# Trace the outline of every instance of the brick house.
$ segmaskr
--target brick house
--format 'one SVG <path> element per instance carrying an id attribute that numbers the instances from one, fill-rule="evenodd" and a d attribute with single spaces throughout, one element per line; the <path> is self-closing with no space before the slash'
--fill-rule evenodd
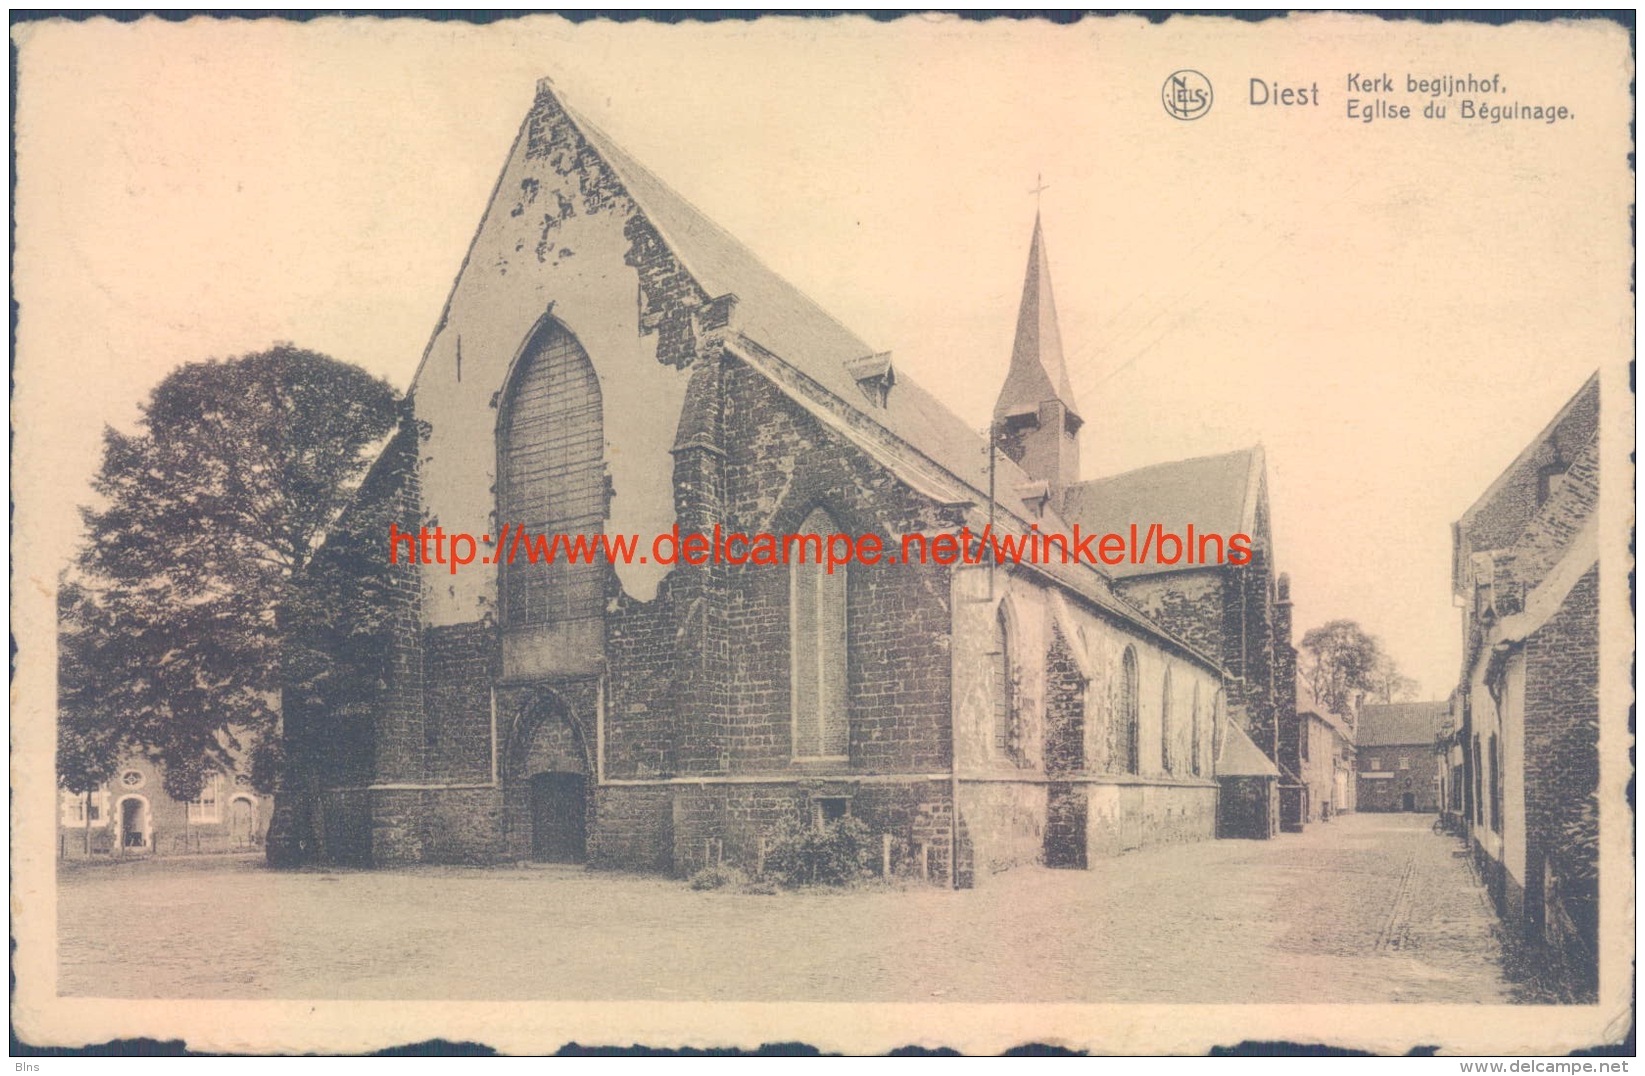
<path id="1" fill-rule="evenodd" d="M 1434 813 L 1440 810 L 1442 755 L 1436 745 L 1449 720 L 1448 701 L 1365 704 L 1360 708 L 1357 729 L 1358 772 L 1357 781 L 1360 810 L 1378 812 L 1396 811 Z"/>
<path id="2" fill-rule="evenodd" d="M 1469 838 L 1500 914 L 1558 963 L 1577 997 L 1592 998 L 1597 985 L 1598 600 L 1599 582 L 1597 539 L 1599 382 L 1595 373 L 1453 526 L 1453 591 L 1462 613 L 1464 661 L 1459 687 L 1464 808 Z"/>
<path id="3" fill-rule="evenodd" d="M 1114 590 L 1170 632 L 1216 658 L 1226 671 L 1230 718 L 1275 767 L 1274 793 L 1280 797 L 1278 816 L 1284 829 L 1299 830 L 1303 820 L 1301 785 L 1298 775 L 1300 730 L 1295 711 L 1296 652 L 1292 644 L 1290 581 L 1284 572 L 1276 575 L 1264 450 L 1255 446 L 1221 455 L 1164 463 L 1072 485 L 1064 499 L 1064 517 L 1091 531 L 1124 533 L 1133 522 L 1156 522 L 1179 536 L 1194 535 L 1196 547 L 1209 535 L 1249 535 L 1252 549 L 1250 564 L 1238 565 L 1211 556 L 1218 548 L 1213 542 L 1172 564 L 1123 564 L 1112 568 Z"/>
<path id="4" fill-rule="evenodd" d="M 1235 648 L 1215 627 L 1190 638 L 1136 610 L 1110 576 L 1084 565 L 855 564 L 831 573 L 816 565 L 659 564 L 643 555 L 623 564 L 397 564 L 388 587 L 381 691 L 341 711 L 288 702 L 295 829 L 305 854 L 329 863 L 492 862 L 532 858 L 685 874 L 714 862 L 757 868 L 767 835 L 784 819 L 860 818 L 881 838 L 892 867 L 962 886 L 1022 862 L 1074 867 L 1148 843 L 1210 839 L 1217 832 L 1218 761 L 1250 743 L 1239 723 L 1254 720 L 1273 739 L 1269 709 L 1219 666 Z M 1067 532 L 1082 420 L 1068 388 L 1042 230 L 1035 222 L 1014 347 L 996 411 L 998 450 L 878 352 L 816 306 L 559 100 L 545 80 L 518 136 L 413 382 L 408 422 L 374 467 L 335 541 L 371 542 L 388 555 L 386 525 L 495 536 L 505 524 L 532 532 L 638 535 L 642 555 L 661 533 L 873 533 L 896 551 L 903 535 Z M 1250 586 L 1268 595 L 1265 568 Z"/>
<path id="5" fill-rule="evenodd" d="M 59 789 L 59 855 L 64 858 L 119 857 L 253 851 L 261 848 L 272 816 L 272 798 L 258 793 L 251 785 L 248 766 L 239 763 L 208 774 L 200 796 L 191 802 L 174 799 L 164 790 L 162 765 L 134 751 L 123 757 L 113 780 L 88 795 Z"/>

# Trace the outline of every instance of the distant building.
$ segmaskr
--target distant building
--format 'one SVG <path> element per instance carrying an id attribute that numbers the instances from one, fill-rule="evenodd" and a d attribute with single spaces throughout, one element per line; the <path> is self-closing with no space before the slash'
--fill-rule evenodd
<path id="1" fill-rule="evenodd" d="M 1443 701 L 1364 705 L 1360 708 L 1357 733 L 1358 807 L 1363 811 L 1438 812 L 1440 803 L 1440 756 L 1436 748 L 1437 739 L 1449 718 L 1449 703 Z"/>
<path id="2" fill-rule="evenodd" d="M 1598 647 L 1599 575 L 1597 534 L 1599 382 L 1595 374 L 1453 526 L 1453 592 L 1462 613 L 1464 663 L 1458 690 L 1465 785 L 1464 803 L 1469 837 L 1501 916 L 1546 950 L 1575 997 L 1592 999 L 1597 986 L 1598 892 Z"/>
<path id="3" fill-rule="evenodd" d="M 243 765 L 210 773 L 199 797 L 192 801 L 178 801 L 164 791 L 162 766 L 137 752 L 124 757 L 113 780 L 88 795 L 59 789 L 59 855 L 68 858 L 170 855 L 251 851 L 261 848 L 271 815 L 272 798 L 257 794 Z"/>
<path id="4" fill-rule="evenodd" d="M 1308 822 L 1327 820 L 1334 815 L 1354 811 L 1357 798 L 1354 772 L 1356 748 L 1355 735 L 1349 724 L 1318 701 L 1306 683 L 1298 681 L 1295 688 L 1298 735 L 1298 776 L 1303 792 L 1299 809 L 1301 817 Z"/>
<path id="5" fill-rule="evenodd" d="M 1453 691 L 1449 703 L 1449 712 L 1446 725 L 1441 731 L 1438 741 L 1440 777 L 1440 811 L 1453 831 L 1461 833 L 1466 823 L 1468 768 L 1466 762 L 1466 739 L 1463 733 L 1462 700 L 1459 692 Z"/>

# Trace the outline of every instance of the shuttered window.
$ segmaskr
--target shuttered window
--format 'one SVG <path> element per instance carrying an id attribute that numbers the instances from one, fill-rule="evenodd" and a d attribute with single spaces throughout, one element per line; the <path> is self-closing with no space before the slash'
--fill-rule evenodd
<path id="1" fill-rule="evenodd" d="M 845 758 L 850 753 L 847 688 L 847 572 L 845 566 L 837 566 L 831 574 L 823 563 L 801 563 L 796 544 L 796 554 L 790 565 L 792 698 L 793 718 L 793 755 L 797 758 Z M 827 536 L 840 530 L 824 510 L 816 509 L 804 520 L 797 533 Z"/>
<path id="2" fill-rule="evenodd" d="M 524 543 L 559 535 L 592 537 L 601 533 L 606 509 L 601 395 L 595 372 L 579 342 L 559 324 L 551 321 L 540 330 L 521 361 L 506 404 L 503 434 L 498 525 L 509 527 L 505 543 L 516 551 L 513 562 L 503 566 L 503 611 L 506 625 L 515 628 L 541 627 L 563 621 L 600 616 L 603 610 L 604 564 L 596 549 L 586 558 L 568 558 L 562 546 L 550 564 L 541 554 L 534 564 Z M 523 543 L 515 548 L 512 535 L 518 531 Z"/>

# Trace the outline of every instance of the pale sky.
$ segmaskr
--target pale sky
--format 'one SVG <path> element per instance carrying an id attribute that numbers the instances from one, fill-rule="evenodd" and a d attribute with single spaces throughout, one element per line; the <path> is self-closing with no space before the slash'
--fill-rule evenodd
<path id="1" fill-rule="evenodd" d="M 1006 371 L 1040 173 L 1047 244 L 1071 378 L 1083 415 L 1086 477 L 1261 443 L 1267 450 L 1279 567 L 1292 575 L 1297 632 L 1339 616 L 1376 632 L 1428 697 L 1444 697 L 1459 663 L 1458 619 L 1449 597 L 1449 527 L 1595 369 L 1625 363 L 1631 349 L 1627 36 L 1612 25 L 1445 27 L 1330 16 L 1277 21 L 1088 19 L 1079 24 L 777 19 L 676 27 L 534 18 L 484 28 L 413 21 L 54 23 L 13 28 L 18 42 L 16 296 L 20 303 L 14 408 L 19 538 L 50 543 L 66 564 L 106 423 L 130 429 L 138 402 L 176 363 L 296 342 L 408 385 L 540 77 L 814 299 L 981 429 Z M 1568 105 L 1576 118 L 1562 125 L 1346 120 L 1346 74 L 1499 73 L 1511 100 Z M 1165 75 L 1184 66 L 1204 72 L 1217 89 L 1212 111 L 1190 124 L 1168 117 L 1159 100 Z M 1254 77 L 1321 89 L 1319 108 L 1251 107 L 1246 88 Z"/>

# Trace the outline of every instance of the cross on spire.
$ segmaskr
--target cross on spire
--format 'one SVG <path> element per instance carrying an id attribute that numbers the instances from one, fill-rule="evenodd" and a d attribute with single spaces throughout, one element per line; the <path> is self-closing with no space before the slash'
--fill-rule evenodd
<path id="1" fill-rule="evenodd" d="M 1028 191 L 1036 197 L 1036 213 L 1040 208 L 1040 198 L 1043 191 L 1049 189 L 1049 185 L 1044 184 L 1042 174 L 1036 172 L 1036 187 Z"/>

